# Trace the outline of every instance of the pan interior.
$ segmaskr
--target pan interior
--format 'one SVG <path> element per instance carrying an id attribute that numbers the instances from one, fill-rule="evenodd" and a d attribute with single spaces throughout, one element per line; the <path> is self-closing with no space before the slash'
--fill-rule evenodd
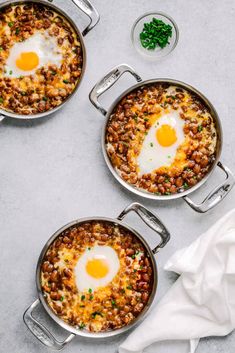
<path id="1" fill-rule="evenodd" d="M 36 280 L 40 299 L 44 307 L 51 317 L 61 326 L 67 330 L 76 334 L 88 337 L 107 337 L 119 334 L 127 330 L 132 327 L 144 317 L 153 300 L 156 291 L 157 281 L 157 272 L 155 260 L 152 254 L 152 252 L 147 243 L 137 232 L 122 222 L 113 219 L 105 218 L 89 218 L 70 223 L 54 234 L 49 240 L 42 251 L 38 263 Z M 85 329 L 78 328 L 66 321 L 53 309 L 45 295 L 45 291 L 41 279 L 41 270 L 47 256 L 48 252 L 55 242 L 69 232 L 77 227 L 86 227 L 87 223 L 94 224 L 101 224 L 105 223 L 109 227 L 119 228 L 124 233 L 124 238 L 127 233 L 132 237 L 135 242 L 139 243 L 145 252 L 152 269 L 151 292 L 150 290 L 148 299 L 142 311 L 131 321 L 127 324 L 117 328 L 109 329 L 99 332 L 91 332 Z M 114 304 L 115 300 L 121 303 L 122 299 L 118 299 L 112 298 Z M 91 294 L 95 297 L 97 292 L 95 291 Z M 86 299 L 91 293 L 87 294 L 85 292 Z M 123 296 L 130 295 L 127 293 L 123 294 Z M 116 279 L 119 281 L 118 274 Z M 121 261 L 121 266 L 124 264 Z M 127 269 L 127 267 L 127 266 L 122 268 Z M 126 290 L 128 293 L 129 289 Z M 84 293 L 82 293 L 83 297 Z"/>
<path id="2" fill-rule="evenodd" d="M 183 82 L 171 79 L 152 79 L 139 83 L 125 91 L 125 92 L 114 101 L 107 114 L 107 119 L 103 129 L 102 142 L 103 153 L 107 164 L 114 177 L 126 188 L 134 193 L 147 198 L 158 200 L 166 200 L 178 198 L 186 195 L 194 191 L 202 185 L 208 178 L 216 166 L 221 153 L 222 139 L 222 129 L 218 115 L 215 109 L 208 99 L 200 92 L 193 87 Z M 133 93 L 134 95 L 141 90 L 147 90 L 155 85 L 160 85 L 168 87 L 172 87 L 173 86 L 180 90 L 185 90 L 193 97 L 204 106 L 207 112 L 211 115 L 217 137 L 216 146 L 215 146 L 213 158 L 211 158 L 210 164 L 204 174 L 203 178 L 199 179 L 196 184 L 184 189 L 180 188 L 176 193 L 159 194 L 158 192 L 150 192 L 139 186 L 128 181 L 128 178 L 121 177 L 121 174 L 115 166 L 109 152 L 107 151 L 108 147 L 108 136 L 111 123 L 115 114 L 120 107 L 121 103 L 126 101 L 131 104 Z M 117 144 L 120 142 L 117 137 Z M 114 132 L 118 132 L 118 128 L 117 130 Z M 115 152 L 114 155 L 116 157 Z"/>
<path id="3" fill-rule="evenodd" d="M 51 27 L 39 29 L 33 28 L 34 33 L 29 35 L 22 30 L 27 27 L 15 28 L 14 16 L 19 16 L 14 12 L 10 13 L 12 19 L 10 23 L 11 36 L 12 46 L 7 54 L 10 61 L 10 57 L 16 57 L 12 53 L 12 47 L 17 51 L 29 52 L 27 43 L 29 39 L 33 40 L 41 46 L 38 36 L 47 36 L 50 40 L 48 45 L 53 45 L 54 50 L 60 50 L 62 54 L 68 52 L 67 47 L 71 46 L 70 55 L 74 63 L 79 58 L 79 63 L 76 69 L 73 66 L 74 73 L 80 76 L 75 79 L 72 75 L 68 73 L 71 68 L 68 66 L 66 67 L 51 65 L 57 69 L 50 71 L 46 66 L 45 79 L 45 83 L 33 87 L 35 83 L 30 84 L 34 90 L 34 94 L 31 94 L 27 89 L 22 90 L 25 80 L 24 76 L 19 76 L 13 77 L 9 74 L 9 78 L 12 82 L 22 93 L 23 99 L 21 96 L 13 103 L 15 108 L 10 108 L 1 103 L 0 113 L 4 116 L 21 119 L 33 119 L 43 117 L 55 112 L 59 109 L 73 96 L 80 84 L 85 70 L 86 56 L 83 40 L 79 30 L 71 18 L 62 10 L 53 4 L 39 0 L 33 0 L 31 1 L 16 1 L 3 3 L 0 7 L 0 13 L 5 14 L 11 7 L 17 12 L 16 8 L 25 9 L 26 15 L 29 16 L 30 6 L 37 6 L 40 13 L 40 8 L 44 9 L 48 15 L 37 19 L 47 26 L 51 20 Z M 66 25 L 71 32 L 75 42 L 69 44 L 68 38 L 64 38 Z M 45 59 L 45 53 L 44 49 L 39 51 L 35 49 L 35 57 L 41 58 L 39 64 Z M 34 77 L 36 70 L 33 76 L 35 82 L 42 79 L 41 74 Z M 74 44 L 74 50 L 77 50 L 78 43 L 80 53 L 73 53 L 72 48 Z M 13 72 L 14 76 L 14 59 L 11 67 L 9 73 Z M 21 41 L 20 34 L 29 37 Z M 54 31 L 56 32 L 51 38 L 49 34 Z M 25 77 L 28 81 L 32 75 Z M 60 18 L 65 22 L 59 23 Z M 53 12 L 54 18 L 50 17 Z M 47 56 L 50 51 L 46 50 Z M 25 22 L 28 27 L 29 22 Z M 17 44 L 17 49 L 13 46 Z M 3 97 L 5 102 L 8 100 Z M 37 44 L 32 47 L 36 48 Z M 37 26 L 41 26 L 40 22 Z M 63 57 L 62 63 L 65 61 Z M 5 70 L 9 68 L 5 66 Z M 15 70 L 19 70 L 16 66 Z M 59 29 L 59 34 L 56 33 Z M 3 55 L 3 50 L 0 54 Z M 74 60 L 71 56 L 74 55 Z M 62 68 L 64 73 L 62 74 Z"/>

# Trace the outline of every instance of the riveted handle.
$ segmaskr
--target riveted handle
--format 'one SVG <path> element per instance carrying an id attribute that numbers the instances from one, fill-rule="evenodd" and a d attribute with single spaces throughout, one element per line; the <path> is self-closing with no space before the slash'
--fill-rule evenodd
<path id="1" fill-rule="evenodd" d="M 135 72 L 133 68 L 126 64 L 123 64 L 119 65 L 114 68 L 106 75 L 94 86 L 89 95 L 89 98 L 92 104 L 105 116 L 107 112 L 101 105 L 98 101 L 99 96 L 100 96 L 112 86 L 113 86 L 118 79 L 125 73 L 128 72 L 134 76 L 137 81 L 137 82 L 141 82 L 142 80 L 140 76 Z"/>
<path id="2" fill-rule="evenodd" d="M 118 217 L 118 220 L 122 220 L 130 211 L 133 211 L 138 214 L 139 217 L 143 220 L 145 224 L 161 236 L 161 242 L 152 250 L 155 255 L 159 250 L 165 246 L 170 239 L 170 234 L 169 232 L 160 219 L 153 213 L 144 206 L 138 203 L 132 203 L 124 209 Z"/>
<path id="3" fill-rule="evenodd" d="M 84 36 L 93 28 L 97 25 L 100 19 L 99 13 L 98 12 L 95 8 L 90 2 L 89 0 L 72 0 L 77 7 L 82 11 L 90 18 L 90 22 L 88 26 L 83 30 L 82 35 Z"/>
<path id="4" fill-rule="evenodd" d="M 204 213 L 215 207 L 217 205 L 226 197 L 233 187 L 235 183 L 235 179 L 233 174 L 228 167 L 224 166 L 223 166 L 221 162 L 218 162 L 218 167 L 222 169 L 224 171 L 225 175 L 225 181 L 223 182 L 213 189 L 203 201 L 202 203 L 198 204 L 194 203 L 189 197 L 185 196 L 184 199 L 191 208 L 200 213 Z"/>
<path id="5" fill-rule="evenodd" d="M 60 350 L 76 336 L 74 334 L 70 334 L 65 340 L 61 342 L 56 339 L 45 326 L 38 322 L 32 315 L 33 311 L 40 303 L 39 299 L 37 299 L 25 312 L 23 316 L 23 318 L 24 322 L 33 335 L 42 343 L 46 346 L 55 350 Z"/>

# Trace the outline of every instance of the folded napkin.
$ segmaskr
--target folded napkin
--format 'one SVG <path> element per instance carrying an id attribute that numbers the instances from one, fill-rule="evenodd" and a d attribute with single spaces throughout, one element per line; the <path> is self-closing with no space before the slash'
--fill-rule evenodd
<path id="1" fill-rule="evenodd" d="M 201 337 L 212 336 L 224 336 L 231 332 L 235 327 L 235 209 L 227 214 L 211 227 L 207 232 L 202 235 L 194 242 L 190 246 L 176 252 L 166 264 L 165 269 L 171 271 L 177 272 L 180 276 L 156 307 L 152 310 L 148 317 L 130 335 L 119 348 L 119 353 L 142 352 L 144 348 L 155 342 L 170 340 L 190 340 L 190 353 L 194 353 Z"/>

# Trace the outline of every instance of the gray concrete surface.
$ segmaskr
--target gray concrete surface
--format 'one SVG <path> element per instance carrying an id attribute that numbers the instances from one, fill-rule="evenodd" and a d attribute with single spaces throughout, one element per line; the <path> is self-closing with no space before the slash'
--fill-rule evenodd
<path id="1" fill-rule="evenodd" d="M 235 89 L 235 2 L 231 0 L 220 1 L 214 0 L 163 0 L 134 0 L 92 0 L 101 14 L 101 22 L 85 39 L 88 59 L 86 74 L 78 92 L 69 104 L 54 116 L 44 120 L 23 122 L 10 119 L 3 121 L 0 126 L 0 227 L 1 231 L 0 280 L 0 351 L 6 353 L 40 353 L 48 351 L 28 331 L 22 321 L 22 315 L 27 306 L 37 298 L 34 275 L 37 259 L 44 244 L 53 232 L 69 221 L 84 216 L 102 215 L 114 217 L 128 204 L 135 200 L 142 202 L 156 212 L 168 227 L 172 235 L 169 245 L 158 254 L 159 275 L 159 286 L 157 300 L 162 297 L 176 277 L 163 271 L 164 263 L 174 251 L 192 242 L 221 216 L 234 207 L 235 187 L 227 198 L 217 208 L 205 215 L 196 214 L 182 200 L 158 203 L 137 198 L 119 186 L 106 168 L 101 151 L 100 137 L 104 118 L 90 104 L 88 98 L 89 91 L 99 78 L 115 65 L 125 62 L 133 66 L 144 79 L 156 77 L 169 77 L 179 79 L 189 83 L 201 90 L 214 104 L 222 121 L 224 136 L 222 161 L 235 171 L 234 149 L 235 137 L 234 115 L 235 107 L 234 93 Z M 180 39 L 177 47 L 173 54 L 158 62 L 148 62 L 134 51 L 130 39 L 131 26 L 138 16 L 149 10 L 158 10 L 166 12 L 174 18 L 179 25 Z M 113 353 L 125 337 L 121 336 L 117 338 L 98 343 L 78 338 L 65 348 L 65 352 L 70 353 L 80 352 Z M 235 344 L 235 332 L 224 338 L 211 338 L 202 340 L 197 353 L 233 353 Z M 146 353 L 163 352 L 182 353 L 187 351 L 187 345 L 172 342 L 146 348 Z M 107 107 L 117 94 L 135 82 L 131 76 L 125 75 L 119 82 L 101 101 Z M 55 0 L 57 4 L 67 11 L 82 28 L 87 21 L 86 17 L 77 12 L 71 1 Z M 134 215 L 129 215 L 128 222 L 148 238 L 153 246 L 157 241 L 150 230 L 145 227 Z M 192 197 L 199 201 L 211 187 L 223 179 L 221 172 L 216 171 L 209 183 Z M 58 335 L 65 335 L 39 311 L 38 315 Z"/>

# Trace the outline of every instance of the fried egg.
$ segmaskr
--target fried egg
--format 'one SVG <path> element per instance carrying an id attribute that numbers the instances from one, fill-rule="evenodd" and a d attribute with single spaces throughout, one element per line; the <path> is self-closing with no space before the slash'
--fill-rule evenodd
<path id="1" fill-rule="evenodd" d="M 179 111 L 173 111 L 162 116 L 155 121 L 150 128 L 144 140 L 142 145 L 141 150 L 137 158 L 138 168 L 138 174 L 141 175 L 151 172 L 161 167 L 169 166 L 173 163 L 178 147 L 184 142 L 185 138 L 183 129 L 185 121 L 180 117 Z"/>
<path id="2" fill-rule="evenodd" d="M 10 52 L 6 62 L 4 75 L 8 77 L 16 78 L 22 76 L 33 75 L 38 68 L 47 66 L 52 64 L 58 67 L 61 65 L 62 59 L 62 54 L 57 44 L 57 39 L 49 35 L 50 34 L 46 31 L 42 33 L 40 32 L 35 33 L 29 38 L 22 42 L 18 42 L 14 44 L 10 50 Z"/>
<path id="3" fill-rule="evenodd" d="M 99 287 L 103 287 L 108 285 L 113 279 L 116 275 L 119 269 L 120 265 L 119 259 L 117 253 L 112 247 L 108 246 L 102 246 L 96 245 L 93 247 L 88 249 L 82 254 L 77 263 L 75 267 L 75 272 L 76 284 L 79 291 L 84 291 L 91 290 L 93 291 Z"/>

